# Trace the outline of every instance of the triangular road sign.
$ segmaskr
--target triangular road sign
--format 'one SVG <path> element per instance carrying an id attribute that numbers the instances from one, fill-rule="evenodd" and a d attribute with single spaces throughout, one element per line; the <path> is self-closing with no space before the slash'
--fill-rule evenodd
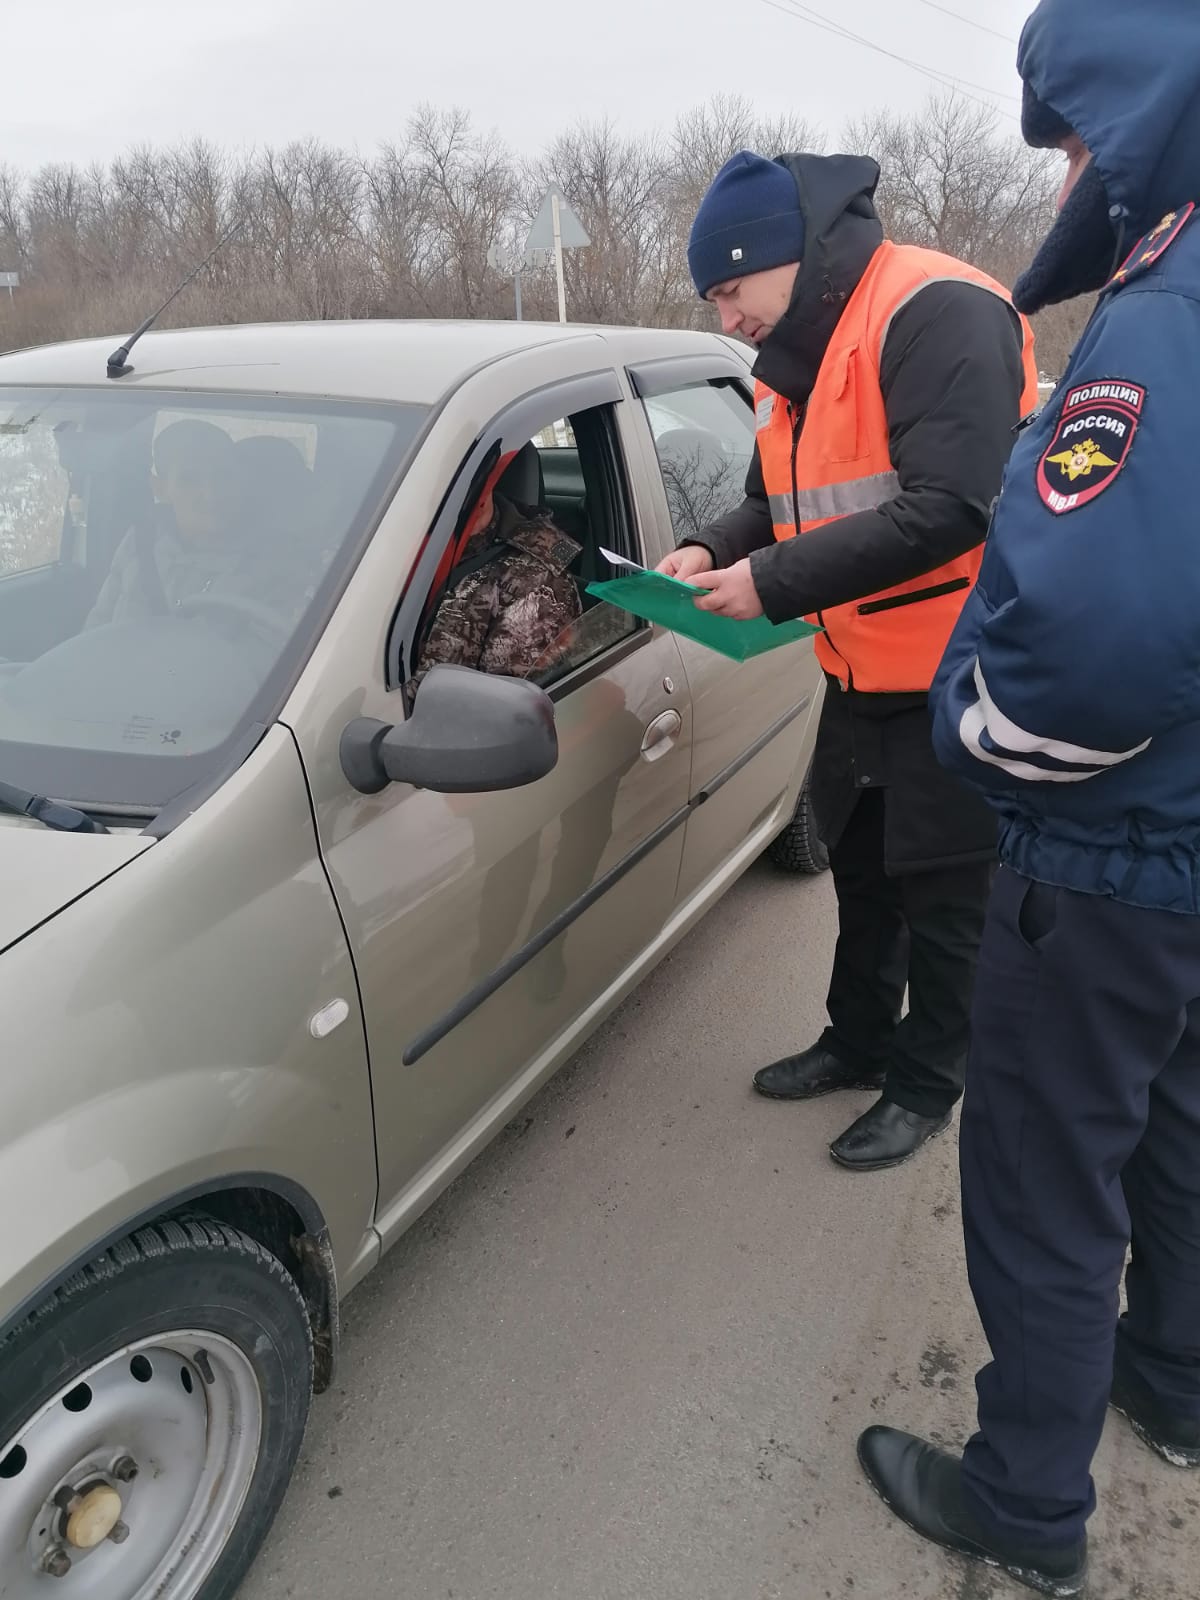
<path id="1" fill-rule="evenodd" d="M 591 242 L 590 238 L 576 214 L 558 190 L 551 188 L 546 195 L 526 241 L 526 252 L 536 251 L 553 252 L 555 247 L 553 213 L 554 196 L 558 196 L 559 223 L 562 248 L 567 249 L 587 247 Z"/>

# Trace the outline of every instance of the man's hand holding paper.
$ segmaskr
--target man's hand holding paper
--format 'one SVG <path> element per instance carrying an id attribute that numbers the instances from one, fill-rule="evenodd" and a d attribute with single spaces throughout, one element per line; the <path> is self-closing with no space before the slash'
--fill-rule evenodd
<path id="1" fill-rule="evenodd" d="M 697 609 L 739 621 L 748 621 L 764 616 L 763 606 L 754 582 L 750 560 L 744 559 L 727 569 L 708 572 L 687 580 L 695 587 L 707 591 L 696 603 Z"/>
<path id="2" fill-rule="evenodd" d="M 748 621 L 763 616 L 763 607 L 752 578 L 749 561 L 744 559 L 726 569 L 714 570 L 714 558 L 708 549 L 699 545 L 687 545 L 671 553 L 656 569 L 661 574 L 689 584 L 703 592 L 696 602 L 696 609 L 740 621 Z"/>
<path id="3" fill-rule="evenodd" d="M 714 557 L 705 546 L 690 544 L 675 550 L 662 561 L 656 569 L 659 573 L 680 581 L 689 582 L 699 575 L 713 571 L 715 564 Z"/>

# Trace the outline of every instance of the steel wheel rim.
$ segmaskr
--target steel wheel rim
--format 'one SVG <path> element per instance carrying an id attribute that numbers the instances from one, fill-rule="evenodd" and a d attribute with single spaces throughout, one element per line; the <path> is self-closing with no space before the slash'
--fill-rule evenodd
<path id="1" fill-rule="evenodd" d="M 47 1594 L 84 1595 L 89 1600 L 192 1600 L 220 1557 L 245 1504 L 260 1453 L 263 1419 L 262 1391 L 249 1358 L 233 1343 L 214 1333 L 181 1331 L 157 1335 L 122 1348 L 72 1379 L 0 1447 L 0 1593 L 8 1600 L 46 1600 Z M 88 1544 L 113 1516 L 113 1492 L 120 1496 L 119 1520 L 112 1533 Z"/>

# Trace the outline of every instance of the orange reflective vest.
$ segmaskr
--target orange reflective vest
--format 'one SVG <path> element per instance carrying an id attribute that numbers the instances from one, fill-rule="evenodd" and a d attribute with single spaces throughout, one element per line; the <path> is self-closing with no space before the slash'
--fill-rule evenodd
<path id="1" fill-rule="evenodd" d="M 806 407 L 797 408 L 760 383 L 756 389 L 758 450 L 776 538 L 782 541 L 853 514 L 874 509 L 899 495 L 902 487 L 890 456 L 889 430 L 880 380 L 880 360 L 892 319 L 926 284 L 951 279 L 975 283 L 1011 303 L 1011 296 L 999 283 L 969 265 L 936 252 L 885 242 L 877 251 L 839 321 Z M 808 618 L 826 630 L 815 638 L 822 667 L 847 688 L 876 693 L 927 692 L 982 560 L 982 543 L 972 551 L 921 577 Z M 1025 382 L 1021 408 L 1023 417 L 1037 407 L 1038 383 L 1032 328 L 1023 317 Z"/>

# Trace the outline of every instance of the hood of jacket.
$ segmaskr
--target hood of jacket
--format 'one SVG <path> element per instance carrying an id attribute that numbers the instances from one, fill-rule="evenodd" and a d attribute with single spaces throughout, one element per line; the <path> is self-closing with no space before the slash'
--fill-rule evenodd
<path id="1" fill-rule="evenodd" d="M 1073 0 L 1042 0 L 1023 30 L 1017 65 L 1028 90 L 1066 122 L 1093 152 L 1093 166 L 1072 196 L 1016 296 L 1026 312 L 1101 287 L 1110 274 L 1124 239 L 1130 246 L 1169 212 L 1200 196 L 1200 7 L 1195 0 L 1095 0 L 1083 9 Z"/>
<path id="2" fill-rule="evenodd" d="M 885 236 L 872 200 L 881 174 L 877 163 L 869 157 L 790 155 L 779 157 L 796 181 L 805 225 L 805 251 L 788 311 L 760 348 L 753 374 L 770 388 L 796 404 L 806 404 L 841 314 Z"/>

